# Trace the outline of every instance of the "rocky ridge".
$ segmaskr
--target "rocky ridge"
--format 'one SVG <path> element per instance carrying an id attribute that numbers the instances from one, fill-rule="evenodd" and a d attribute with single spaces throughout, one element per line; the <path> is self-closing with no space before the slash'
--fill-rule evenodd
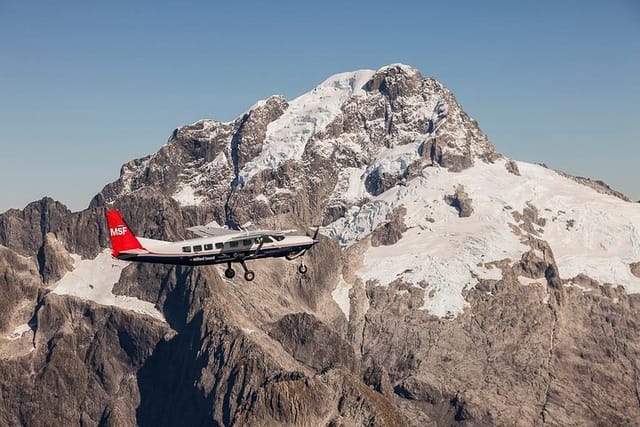
<path id="1" fill-rule="evenodd" d="M 308 93 L 290 101 L 275 95 L 229 123 L 205 120 L 176 129 L 159 152 L 123 165 L 120 179 L 106 186 L 85 211 L 73 213 L 49 198 L 0 215 L 0 304 L 4 304 L 0 321 L 0 423 L 7 425 L 174 425 L 178 423 L 220 425 L 552 425 L 636 424 L 640 418 L 638 309 L 640 246 L 638 206 L 592 186 L 592 181 L 570 179 L 546 168 L 503 158 L 443 85 L 408 66 L 396 65 L 333 76 Z M 322 240 L 307 257 L 310 272 L 302 278 L 283 259 L 255 262 L 255 282 L 226 281 L 214 266 L 191 268 L 113 263 L 102 255 L 108 245 L 103 217 L 106 206 L 120 208 L 137 234 L 160 239 L 187 238 L 186 227 L 213 221 L 231 226 L 302 228 L 318 223 L 325 225 Z M 156 316 L 145 304 L 152 303 L 160 312 Z"/>

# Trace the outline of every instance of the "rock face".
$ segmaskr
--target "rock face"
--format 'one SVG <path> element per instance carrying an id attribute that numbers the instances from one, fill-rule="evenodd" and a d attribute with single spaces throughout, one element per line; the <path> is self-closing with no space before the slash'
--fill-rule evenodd
<path id="1" fill-rule="evenodd" d="M 458 213 L 458 217 L 469 217 L 473 213 L 472 200 L 464 190 L 464 186 L 460 185 L 455 190 L 454 194 L 445 196 L 445 201 L 451 206 L 455 208 Z"/>
<path id="2" fill-rule="evenodd" d="M 407 65 L 396 65 L 335 75 L 297 99 L 270 96 L 230 123 L 204 120 L 176 129 L 158 152 L 124 164 L 119 179 L 105 186 L 85 211 L 75 212 L 48 198 L 0 215 L 0 425 L 330 425 L 639 425 L 640 293 L 640 208 L 596 181 L 565 176 L 540 166 L 504 159 L 444 86 Z M 321 240 L 305 258 L 310 271 L 303 277 L 281 258 L 252 263 L 256 281 L 226 280 L 215 265 L 195 268 L 125 263 L 109 258 L 105 206 L 120 208 L 133 231 L 144 237 L 169 240 L 189 238 L 186 227 L 214 221 L 231 226 L 290 228 L 324 224 Z"/>
<path id="3" fill-rule="evenodd" d="M 371 234 L 371 245 L 374 246 L 386 245 L 388 246 L 397 243 L 401 238 L 403 233 L 408 229 L 404 223 L 404 218 L 406 215 L 406 208 L 400 207 L 391 212 L 387 217 L 388 222 L 375 229 Z"/>
<path id="4" fill-rule="evenodd" d="M 44 237 L 43 246 L 39 249 L 37 257 L 40 268 L 40 274 L 45 283 L 51 283 L 57 281 L 67 273 L 73 269 L 73 260 L 63 246 L 57 239 L 53 233 L 47 233 Z"/>
<path id="5" fill-rule="evenodd" d="M 510 160 L 505 163 L 505 164 L 507 171 L 515 175 L 520 176 L 520 173 L 516 162 L 512 160 Z"/>
<path id="6" fill-rule="evenodd" d="M 38 266 L 33 258 L 24 257 L 4 247 L 0 246 L 0 286 L 0 329 L 0 333 L 10 333 L 10 327 L 26 323 L 30 318 L 37 299 L 39 288 L 42 284 L 38 271 Z"/>

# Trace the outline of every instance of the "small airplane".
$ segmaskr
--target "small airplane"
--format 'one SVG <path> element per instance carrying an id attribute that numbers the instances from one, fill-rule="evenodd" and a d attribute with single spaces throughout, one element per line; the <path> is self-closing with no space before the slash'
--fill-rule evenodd
<path id="1" fill-rule="evenodd" d="M 201 237 L 188 240 L 173 242 L 136 237 L 118 210 L 107 210 L 106 214 L 112 249 L 112 256 L 120 260 L 179 265 L 195 266 L 226 263 L 225 276 L 230 279 L 235 276 L 235 271 L 232 267 L 232 263 L 238 263 L 243 267 L 245 280 L 254 281 L 255 273 L 247 268 L 246 261 L 255 259 L 273 257 L 285 257 L 288 261 L 302 257 L 317 242 L 318 226 L 313 237 L 290 234 L 296 230 L 275 231 L 271 230 L 240 231 L 208 226 L 194 226 L 186 229 Z M 302 261 L 298 267 L 299 274 L 307 273 L 307 267 Z"/>

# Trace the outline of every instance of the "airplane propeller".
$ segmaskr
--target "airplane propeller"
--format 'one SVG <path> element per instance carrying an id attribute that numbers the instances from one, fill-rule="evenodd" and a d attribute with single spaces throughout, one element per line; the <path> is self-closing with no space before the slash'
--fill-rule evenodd
<path id="1" fill-rule="evenodd" d="M 317 225 L 313 236 L 312 238 L 315 242 L 317 239 L 317 238 L 319 231 L 320 226 L 318 224 L 318 227 Z"/>

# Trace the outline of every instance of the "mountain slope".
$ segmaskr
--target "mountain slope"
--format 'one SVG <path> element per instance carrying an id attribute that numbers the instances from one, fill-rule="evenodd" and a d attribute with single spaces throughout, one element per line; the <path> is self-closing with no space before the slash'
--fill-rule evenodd
<path id="1" fill-rule="evenodd" d="M 1 391 L 8 402 L 0 406 L 0 421 L 9 424 L 83 423 L 108 425 L 137 424 L 304 425 L 507 425 L 634 424 L 640 420 L 638 397 L 640 208 L 602 184 L 503 157 L 442 84 L 405 65 L 396 65 L 335 75 L 293 101 L 273 95 L 230 123 L 204 120 L 176 129 L 159 152 L 124 164 L 119 180 L 105 186 L 86 211 L 75 213 L 48 199 L 0 215 L 0 260 L 6 271 L 2 289 L 10 308 L 0 320 Z M 300 277 L 284 259 L 255 262 L 256 282 L 225 281 L 215 267 L 186 268 L 112 263 L 101 253 L 107 245 L 103 216 L 106 205 L 121 208 L 135 232 L 149 238 L 188 238 L 185 227 L 214 221 L 231 226 L 303 228 L 322 223 L 323 239 L 307 257 L 309 275 Z M 49 402 L 63 394 L 70 405 L 50 418 L 26 415 L 38 401 Z M 64 372 L 53 387 L 47 372 Z"/>

